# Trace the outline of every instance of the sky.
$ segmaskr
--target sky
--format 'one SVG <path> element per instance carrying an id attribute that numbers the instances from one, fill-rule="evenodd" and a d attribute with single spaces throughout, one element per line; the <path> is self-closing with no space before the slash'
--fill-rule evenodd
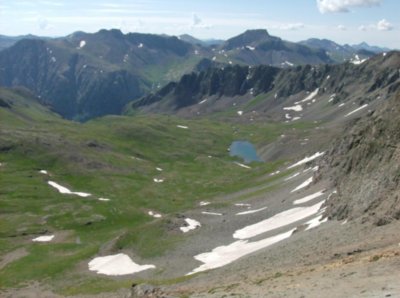
<path id="1" fill-rule="evenodd" d="M 394 0 L 67 0 L 0 0 L 0 34 L 12 36 L 30 34 L 42 36 L 65 36 L 76 31 L 95 32 L 101 29 L 118 28 L 124 33 L 135 32 L 174 35 L 189 34 L 201 39 L 227 39 L 243 32 L 248 29 L 267 29 L 270 34 L 291 41 L 298 41 L 310 38 L 326 38 L 342 44 L 356 44 L 364 41 L 370 44 L 400 49 L 400 0 Z"/>

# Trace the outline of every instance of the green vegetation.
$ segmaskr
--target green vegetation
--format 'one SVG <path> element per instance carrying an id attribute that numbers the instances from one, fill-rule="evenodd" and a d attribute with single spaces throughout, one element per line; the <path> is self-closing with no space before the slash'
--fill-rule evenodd
<path id="1" fill-rule="evenodd" d="M 295 125 L 269 124 L 242 124 L 210 118 L 191 120 L 159 115 L 138 115 L 134 117 L 108 116 L 82 124 L 66 121 L 37 103 L 24 91 L 18 92 L 0 89 L 0 98 L 10 106 L 0 109 L 0 252 L 2 257 L 24 246 L 29 254 L 7 264 L 0 272 L 1 287 L 14 287 L 33 280 L 53 284 L 59 284 L 62 294 L 93 293 L 115 290 L 128 284 L 126 280 L 107 279 L 85 271 L 89 260 L 99 254 L 105 255 L 125 251 L 142 259 L 160 257 L 188 237 L 180 233 L 171 233 L 167 227 L 167 221 L 177 213 L 192 209 L 202 200 L 214 201 L 218 197 L 248 188 L 254 190 L 239 199 L 271 191 L 275 177 L 265 178 L 281 165 L 282 161 L 274 163 L 253 163 L 250 170 L 239 167 L 232 162 L 236 159 L 229 156 L 227 149 L 233 140 L 246 139 L 257 145 L 264 145 L 274 140 Z M 47 184 L 50 179 L 74 191 L 87 192 L 93 195 L 87 198 L 62 194 Z M 55 241 L 48 243 L 35 243 L 30 240 L 40 235 L 53 233 L 57 236 Z M 163 219 L 154 219 L 146 214 L 150 209 L 163 214 Z M 163 178 L 164 183 L 154 183 L 153 178 Z M 98 201 L 99 197 L 110 198 L 109 202 Z M 215 206 L 226 204 L 226 201 L 215 201 Z M 49 175 L 40 174 L 39 170 L 47 170 Z M 186 130 L 177 125 L 188 126 Z M 161 173 L 155 167 L 163 168 Z"/>

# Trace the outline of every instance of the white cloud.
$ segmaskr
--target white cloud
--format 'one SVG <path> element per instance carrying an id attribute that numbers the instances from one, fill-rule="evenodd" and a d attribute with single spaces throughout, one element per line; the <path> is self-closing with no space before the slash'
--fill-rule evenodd
<path id="1" fill-rule="evenodd" d="M 190 27 L 193 29 L 194 28 L 198 28 L 209 29 L 213 27 L 212 25 L 204 23 L 202 19 L 196 14 L 193 14 L 192 18 L 192 22 Z"/>
<path id="2" fill-rule="evenodd" d="M 48 29 L 50 27 L 47 19 L 42 17 L 39 17 L 37 20 L 37 22 L 39 29 L 44 30 Z"/>
<path id="3" fill-rule="evenodd" d="M 358 28 L 359 31 L 367 31 L 367 26 L 363 25 L 360 25 Z"/>
<path id="4" fill-rule="evenodd" d="M 376 28 L 381 31 L 389 31 L 393 29 L 393 25 L 389 23 L 386 19 L 381 19 L 383 20 L 380 20 L 377 24 Z"/>
<path id="5" fill-rule="evenodd" d="M 349 8 L 354 7 L 365 7 L 378 6 L 381 2 L 382 4 L 383 0 L 317 0 L 317 6 L 320 12 L 324 14 L 325 13 L 326 13 L 349 12 Z"/>
<path id="6" fill-rule="evenodd" d="M 289 23 L 287 24 L 280 24 L 273 26 L 271 26 L 272 28 L 282 30 L 287 30 L 292 31 L 304 28 L 306 26 L 302 23 Z"/>
<path id="7" fill-rule="evenodd" d="M 338 25 L 337 28 L 338 29 L 342 31 L 346 31 L 347 29 L 347 27 L 343 25 Z"/>
<path id="8" fill-rule="evenodd" d="M 198 15 L 194 14 L 193 15 L 192 26 L 194 27 L 199 25 L 203 22 L 202 21 Z"/>

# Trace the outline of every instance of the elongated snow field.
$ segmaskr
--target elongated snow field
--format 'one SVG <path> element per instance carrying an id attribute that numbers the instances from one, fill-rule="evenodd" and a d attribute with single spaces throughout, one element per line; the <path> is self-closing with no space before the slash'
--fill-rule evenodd
<path id="1" fill-rule="evenodd" d="M 236 213 L 236 215 L 244 215 L 256 213 L 264 210 L 268 208 L 266 207 L 262 207 L 262 208 L 251 210 L 244 211 L 242 212 Z"/>
<path id="2" fill-rule="evenodd" d="M 322 201 L 318 203 L 309 207 L 298 207 L 287 210 L 277 214 L 269 218 L 254 224 L 248 226 L 238 230 L 234 232 L 233 237 L 237 239 L 248 239 L 267 232 L 296 222 L 303 219 L 316 214 L 324 202 Z"/>
<path id="3" fill-rule="evenodd" d="M 306 157 L 303 159 L 288 167 L 287 169 L 289 169 L 302 165 L 319 157 L 323 155 L 325 153 L 323 152 L 317 152 L 313 155 L 308 157 Z"/>
<path id="4" fill-rule="evenodd" d="M 242 240 L 236 241 L 228 245 L 224 246 L 220 246 L 215 248 L 210 252 L 199 254 L 194 257 L 197 260 L 203 263 L 203 264 L 187 274 L 187 275 L 191 275 L 200 272 L 221 267 L 233 262 L 242 257 L 269 246 L 288 238 L 293 234 L 294 228 L 284 233 L 261 240 L 253 242 L 248 242 L 248 240 Z"/>
<path id="5" fill-rule="evenodd" d="M 324 194 L 324 190 L 320 191 L 315 193 L 302 198 L 294 201 L 293 204 L 296 205 L 300 204 L 305 203 L 321 196 Z"/>
<path id="6" fill-rule="evenodd" d="M 80 192 L 74 192 L 65 187 L 60 185 L 57 183 L 53 181 L 48 181 L 48 184 L 54 188 L 56 188 L 59 192 L 63 194 L 67 194 L 76 195 L 82 197 L 88 197 L 92 195 L 90 193 Z"/>
<path id="7" fill-rule="evenodd" d="M 301 184 L 296 187 L 296 188 L 291 191 L 291 193 L 292 193 L 306 187 L 312 183 L 313 179 L 313 177 L 310 177 Z"/>

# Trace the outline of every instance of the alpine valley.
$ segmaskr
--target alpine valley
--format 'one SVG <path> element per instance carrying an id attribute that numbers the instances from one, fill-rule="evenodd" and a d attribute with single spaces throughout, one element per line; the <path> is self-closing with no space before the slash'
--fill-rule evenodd
<path id="1" fill-rule="evenodd" d="M 78 32 L 59 38 L 26 36 L 0 38 L 0 297 L 399 297 L 400 290 L 400 52 L 365 44 L 343 45 L 324 39 L 310 39 L 296 43 L 272 36 L 265 30 L 249 30 L 231 39 L 203 41 L 189 35 L 173 36 L 122 32 L 115 29 L 92 33 Z M 249 160 L 248 146 L 257 150 Z"/>

